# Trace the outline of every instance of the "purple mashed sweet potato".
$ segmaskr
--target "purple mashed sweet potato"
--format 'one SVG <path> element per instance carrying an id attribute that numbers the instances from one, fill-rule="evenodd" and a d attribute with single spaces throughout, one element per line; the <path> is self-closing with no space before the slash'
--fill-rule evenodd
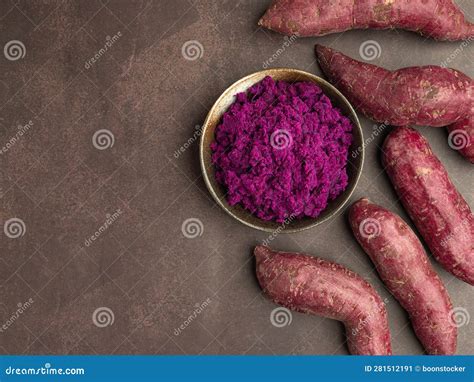
<path id="1" fill-rule="evenodd" d="M 290 83 L 283 81 L 275 81 L 270 77 L 266 77 L 247 91 L 236 95 L 236 100 L 225 114 L 215 132 L 215 141 L 211 144 L 212 156 L 217 182 L 226 187 L 228 204 L 235 205 L 239 203 L 253 214 L 261 219 L 282 222 L 289 218 L 317 217 L 325 208 L 330 200 L 335 199 L 347 187 L 348 181 L 346 166 L 349 147 L 352 141 L 352 122 L 332 105 L 329 99 L 316 84 L 309 82 Z"/>

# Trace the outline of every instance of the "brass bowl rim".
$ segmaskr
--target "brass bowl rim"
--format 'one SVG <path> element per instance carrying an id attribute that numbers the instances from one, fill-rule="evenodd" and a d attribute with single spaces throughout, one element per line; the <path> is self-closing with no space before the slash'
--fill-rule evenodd
<path id="1" fill-rule="evenodd" d="M 200 139 L 200 147 L 199 152 L 201 169 L 206 186 L 215 201 L 223 208 L 226 213 L 245 225 L 258 230 L 266 232 L 274 232 L 275 229 L 254 224 L 241 218 L 232 212 L 232 207 L 222 201 L 218 196 L 211 183 L 209 178 L 212 174 L 209 174 L 204 162 L 204 153 L 205 149 L 211 149 L 204 147 L 204 141 L 205 133 L 209 126 L 209 121 L 224 98 L 236 87 L 241 83 L 255 76 L 259 75 L 268 74 L 270 77 L 272 73 L 279 72 L 287 73 L 290 72 L 299 74 L 311 78 L 316 83 L 319 81 L 332 90 L 347 106 L 353 115 L 351 119 L 359 133 L 361 138 L 360 153 L 360 166 L 353 182 L 347 195 L 332 212 L 323 218 L 309 218 L 315 221 L 301 228 L 293 228 L 285 227 L 278 233 L 294 233 L 303 231 L 312 228 L 325 222 L 334 217 L 347 204 L 355 190 L 362 174 L 365 158 L 365 149 L 363 131 L 357 114 L 351 103 L 347 99 L 336 87 L 324 79 L 311 73 L 299 69 L 279 67 L 258 71 L 245 76 L 233 83 L 225 89 L 212 106 L 207 115 L 201 130 Z"/>

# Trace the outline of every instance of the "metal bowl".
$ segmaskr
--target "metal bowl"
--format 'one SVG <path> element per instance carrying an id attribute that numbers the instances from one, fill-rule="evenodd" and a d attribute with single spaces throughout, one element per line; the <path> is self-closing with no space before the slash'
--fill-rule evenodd
<path id="1" fill-rule="evenodd" d="M 242 223 L 256 229 L 268 232 L 278 231 L 288 233 L 301 231 L 318 225 L 336 215 L 348 201 L 356 187 L 362 171 L 364 156 L 363 134 L 361 126 L 355 111 L 346 98 L 333 86 L 322 78 L 300 70 L 288 68 L 279 68 L 260 71 L 249 75 L 239 80 L 226 89 L 212 107 L 207 116 L 203 126 L 200 144 L 200 161 L 204 179 L 211 194 L 218 204 L 230 215 Z M 347 170 L 348 176 L 348 186 L 336 199 L 330 202 L 324 211 L 316 218 L 309 217 L 282 223 L 270 221 L 265 221 L 253 215 L 239 205 L 230 206 L 226 199 L 226 189 L 215 181 L 215 169 L 211 161 L 211 151 L 210 146 L 214 139 L 214 133 L 228 107 L 234 103 L 236 94 L 247 91 L 251 86 L 263 80 L 265 76 L 270 76 L 275 80 L 282 80 L 290 82 L 309 81 L 316 83 L 330 99 L 333 105 L 339 108 L 343 114 L 353 122 L 353 142 L 349 150 Z M 357 155 L 351 154 L 357 151 Z"/>

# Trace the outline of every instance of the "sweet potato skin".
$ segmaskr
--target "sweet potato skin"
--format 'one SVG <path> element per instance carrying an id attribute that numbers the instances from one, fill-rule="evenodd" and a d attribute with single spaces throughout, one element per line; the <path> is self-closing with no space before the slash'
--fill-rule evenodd
<path id="1" fill-rule="evenodd" d="M 355 273 L 340 265 L 322 259 L 301 254 L 282 252 L 276 252 L 264 246 L 257 246 L 254 252 L 256 259 L 256 272 L 259 283 L 266 295 L 276 303 L 297 311 L 319 315 L 341 321 L 345 324 L 350 354 L 371 355 L 391 355 L 390 334 L 385 306 L 380 297 L 372 286 Z"/>
<path id="2" fill-rule="evenodd" d="M 438 262 L 449 272 L 468 283 L 474 286 L 474 219 L 469 206 L 451 181 L 443 165 L 432 151 L 426 139 L 414 129 L 401 127 L 392 131 L 387 137 L 383 146 L 383 163 L 387 173 L 403 205 Z"/>
<path id="3" fill-rule="evenodd" d="M 436 66 L 411 67 L 393 71 L 352 59 L 339 52 L 327 47 L 316 45 L 316 55 L 322 70 L 329 79 L 349 100 L 358 109 L 373 120 L 397 126 L 420 125 L 424 126 L 441 127 L 450 125 L 456 122 L 463 116 L 470 114 L 472 99 L 474 95 L 474 81 L 464 74 L 453 69 Z"/>
<path id="4" fill-rule="evenodd" d="M 264 15 L 259 21 L 259 25 L 286 35 L 311 36 L 318 36 L 345 31 L 352 29 L 385 29 L 398 28 L 417 32 L 425 36 L 440 40 L 461 40 L 474 36 L 474 25 L 468 22 L 461 11 L 452 0 L 361 0 L 357 1 L 351 0 L 274 0 Z"/>
<path id="5" fill-rule="evenodd" d="M 469 117 L 464 118 L 448 127 L 449 135 L 449 142 L 451 147 L 455 149 L 469 161 L 474 164 L 474 110 Z"/>
<path id="6" fill-rule="evenodd" d="M 361 199 L 352 205 L 349 212 L 349 221 L 355 237 L 375 265 L 380 276 L 389 290 L 408 313 L 415 332 L 428 354 L 435 355 L 452 355 L 456 352 L 457 329 L 452 320 L 452 306 L 450 298 L 444 285 L 432 267 L 420 241 L 412 230 L 399 216 L 384 208 L 371 203 L 366 199 Z"/>

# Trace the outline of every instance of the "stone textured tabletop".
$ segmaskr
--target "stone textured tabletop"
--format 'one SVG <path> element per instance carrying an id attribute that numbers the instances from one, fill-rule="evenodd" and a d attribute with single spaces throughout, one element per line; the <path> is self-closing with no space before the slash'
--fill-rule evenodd
<path id="1" fill-rule="evenodd" d="M 337 48 L 350 56 L 392 69 L 407 66 L 444 63 L 473 76 L 474 45 L 457 43 L 436 42 L 405 31 L 353 31 L 319 38 L 289 39 L 256 26 L 269 0 L 180 0 L 156 1 L 134 0 L 48 1 L 4 0 L 0 6 L 0 46 L 5 48 L 0 58 L 0 218 L 0 352 L 44 354 L 132 353 L 187 354 L 347 354 L 342 324 L 319 317 L 294 313 L 280 324 L 275 320 L 276 306 L 262 296 L 255 277 L 252 247 L 269 236 L 234 221 L 213 201 L 204 184 L 199 167 L 198 150 L 199 128 L 212 104 L 226 87 L 241 77 L 266 67 L 291 67 L 322 75 L 312 51 L 316 42 Z M 387 301 L 394 354 L 419 354 L 423 352 L 402 308 L 385 289 L 371 263 L 350 234 L 346 210 L 327 223 L 297 234 L 279 235 L 270 243 L 275 249 L 305 252 L 339 262 L 364 276 Z M 369 144 L 362 178 L 352 200 L 365 196 L 408 219 L 380 163 L 380 145 L 389 128 L 375 134 L 378 125 L 361 116 L 365 136 L 374 138 Z M 444 128 L 420 128 L 470 205 L 474 207 L 472 166 L 448 146 L 448 134 Z M 464 321 L 459 327 L 458 354 L 473 354 L 474 314 L 473 289 L 435 265 Z M 474 1 L 458 0 L 458 4 L 474 21 Z"/>

